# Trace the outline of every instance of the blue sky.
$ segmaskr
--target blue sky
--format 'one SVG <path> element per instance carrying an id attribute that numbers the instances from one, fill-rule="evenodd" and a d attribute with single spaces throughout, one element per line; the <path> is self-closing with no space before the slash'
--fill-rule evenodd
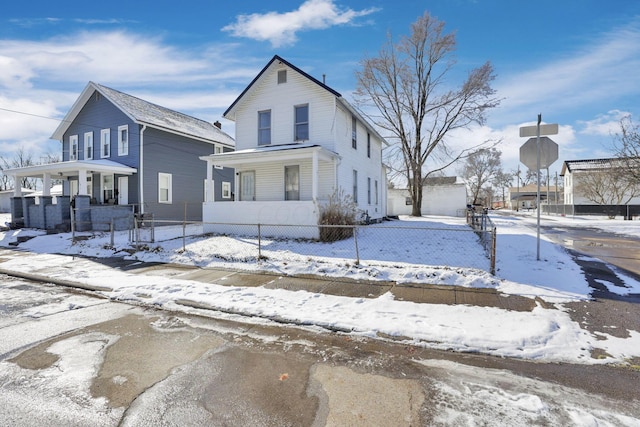
<path id="1" fill-rule="evenodd" d="M 560 159 L 551 167 L 552 173 L 560 168 L 562 160 L 610 156 L 612 137 L 622 116 L 630 113 L 636 122 L 640 120 L 640 2 L 633 0 L 540 0 L 533 2 L 509 0 L 445 0 L 419 1 L 347 0 L 247 1 L 225 2 L 202 1 L 164 1 L 55 2 L 27 1 L 5 3 L 0 14 L 0 154 L 8 158 L 20 146 L 38 156 L 45 152 L 59 152 L 59 143 L 48 139 L 62 118 L 90 80 L 209 121 L 222 120 L 224 130 L 234 135 L 234 123 L 220 119 L 223 112 L 275 53 L 320 79 L 326 74 L 326 82 L 350 101 L 359 62 L 366 55 L 375 55 L 389 32 L 395 37 L 409 34 L 411 24 L 426 11 L 445 22 L 447 31 L 457 32 L 457 63 L 448 83 L 458 85 L 470 70 L 491 60 L 497 76 L 494 85 L 504 102 L 489 114 L 487 125 L 456 134 L 454 144 L 478 143 L 488 138 L 502 139 L 503 165 L 508 172 L 518 167 L 519 147 L 527 140 L 518 136 L 518 127 L 533 124 L 540 112 L 544 122 L 560 124 L 560 133 L 551 138 L 559 144 Z"/>

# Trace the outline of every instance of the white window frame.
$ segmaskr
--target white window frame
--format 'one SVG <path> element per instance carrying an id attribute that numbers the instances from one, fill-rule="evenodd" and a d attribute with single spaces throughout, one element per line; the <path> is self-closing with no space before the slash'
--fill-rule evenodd
<path id="1" fill-rule="evenodd" d="M 158 203 L 167 204 L 172 204 L 172 174 L 167 173 L 163 173 L 159 172 L 158 175 Z M 166 199 L 163 195 L 163 190 L 166 189 L 167 192 Z M 163 186 L 163 181 L 166 181 L 166 186 L 167 187 Z"/>
<path id="2" fill-rule="evenodd" d="M 94 141 L 93 135 L 93 131 L 89 132 L 85 132 L 84 135 L 84 159 L 87 160 L 92 160 L 94 155 L 93 143 Z"/>
<path id="3" fill-rule="evenodd" d="M 294 141 L 307 141 L 310 139 L 309 118 L 309 104 L 303 104 L 294 106 Z M 306 108 L 306 120 L 298 122 L 298 111 Z M 306 138 L 299 137 L 298 130 L 300 128 L 306 128 Z"/>
<path id="4" fill-rule="evenodd" d="M 214 144 L 214 154 L 222 154 L 223 152 L 223 147 L 220 145 Z M 219 169 L 223 169 L 223 166 L 215 165 L 214 164 L 214 168 Z"/>
<path id="5" fill-rule="evenodd" d="M 110 157 L 110 140 L 111 130 L 109 129 L 102 129 L 100 135 L 101 135 L 100 142 L 100 157 L 102 158 L 106 158 Z"/>
<path id="6" fill-rule="evenodd" d="M 371 184 L 371 177 L 367 177 L 367 202 L 370 206 L 372 203 Z"/>
<path id="7" fill-rule="evenodd" d="M 352 148 L 357 150 L 357 121 L 356 117 L 352 114 L 351 119 L 352 124 L 351 129 L 352 133 L 351 137 L 352 143 Z"/>
<path id="8" fill-rule="evenodd" d="M 70 135 L 69 138 L 69 160 L 73 161 L 78 160 L 78 135 Z"/>
<path id="9" fill-rule="evenodd" d="M 354 168 L 353 173 L 353 193 L 352 195 L 354 203 L 358 204 L 358 172 Z"/>
<path id="10" fill-rule="evenodd" d="M 300 165 L 287 165 L 284 169 L 284 199 L 287 201 L 300 201 Z M 288 181 L 288 177 L 293 177 L 294 181 L 292 182 Z"/>
<path id="11" fill-rule="evenodd" d="M 118 127 L 118 156 L 124 156 L 128 155 L 129 151 L 129 143 L 130 137 L 128 127 L 128 125 L 122 125 Z"/>
<path id="12" fill-rule="evenodd" d="M 272 120 L 272 113 L 270 109 L 258 111 L 258 141 L 257 145 L 262 146 L 271 145 L 272 135 L 271 136 Z M 261 127 L 261 118 L 263 114 L 268 114 L 269 120 L 268 127 Z M 262 141 L 262 131 L 268 131 L 268 141 Z"/>
<path id="13" fill-rule="evenodd" d="M 283 84 L 287 82 L 287 71 L 286 69 L 282 69 L 277 71 L 277 84 Z"/>
<path id="14" fill-rule="evenodd" d="M 232 183 L 223 181 L 222 184 L 222 198 L 225 199 L 230 199 L 231 197 L 231 184 Z"/>

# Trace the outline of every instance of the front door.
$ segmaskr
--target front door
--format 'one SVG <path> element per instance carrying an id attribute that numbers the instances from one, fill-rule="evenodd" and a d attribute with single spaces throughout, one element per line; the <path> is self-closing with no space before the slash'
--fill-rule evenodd
<path id="1" fill-rule="evenodd" d="M 118 197 L 117 197 L 119 206 L 120 205 L 124 205 L 128 204 L 128 177 L 126 176 L 120 176 L 122 177 L 118 177 Z"/>
<path id="2" fill-rule="evenodd" d="M 240 172 L 240 188 L 241 186 L 240 199 L 242 201 L 255 201 L 255 171 L 250 171 L 246 172 Z"/>

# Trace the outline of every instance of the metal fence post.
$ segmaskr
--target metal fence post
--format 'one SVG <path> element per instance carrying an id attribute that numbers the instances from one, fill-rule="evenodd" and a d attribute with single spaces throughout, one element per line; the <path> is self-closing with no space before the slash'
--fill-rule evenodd
<path id="1" fill-rule="evenodd" d="M 259 223 L 257 224 L 258 230 L 258 260 L 259 262 L 262 258 L 261 251 L 261 224 Z"/>
<path id="2" fill-rule="evenodd" d="M 356 265 L 359 265 L 360 263 L 359 253 L 358 242 L 357 237 L 358 227 L 354 225 L 353 228 L 353 232 L 355 245 L 356 259 Z"/>
<path id="3" fill-rule="evenodd" d="M 114 247 L 114 231 L 115 227 L 114 226 L 114 221 L 112 217 L 110 224 L 110 243 L 111 247 Z"/>
<path id="4" fill-rule="evenodd" d="M 72 207 L 70 207 L 70 219 L 71 223 L 72 241 L 72 245 L 75 244 L 75 209 Z"/>
<path id="5" fill-rule="evenodd" d="M 496 268 L 496 260 L 497 238 L 497 234 L 496 227 L 493 227 L 492 236 L 491 252 L 490 269 L 490 273 L 495 276 Z"/>

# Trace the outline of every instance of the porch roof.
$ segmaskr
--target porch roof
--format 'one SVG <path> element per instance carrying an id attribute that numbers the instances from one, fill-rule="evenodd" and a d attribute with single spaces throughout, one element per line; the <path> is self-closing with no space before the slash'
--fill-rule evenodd
<path id="1" fill-rule="evenodd" d="M 131 175 L 137 172 L 137 169 L 113 161 L 101 159 L 103 160 L 83 161 L 68 161 L 37 165 L 11 169 L 6 169 L 3 173 L 17 177 L 40 177 L 46 174 L 55 175 L 61 177 L 76 176 L 80 170 L 97 173 L 110 173 L 124 175 Z"/>
<path id="2" fill-rule="evenodd" d="M 201 160 L 206 161 L 217 166 L 236 167 L 251 164 L 294 160 L 311 159 L 316 152 L 319 161 L 331 161 L 340 157 L 337 153 L 328 150 L 318 145 L 308 144 L 286 144 L 282 145 L 266 146 L 230 152 L 209 155 L 200 157 Z"/>

